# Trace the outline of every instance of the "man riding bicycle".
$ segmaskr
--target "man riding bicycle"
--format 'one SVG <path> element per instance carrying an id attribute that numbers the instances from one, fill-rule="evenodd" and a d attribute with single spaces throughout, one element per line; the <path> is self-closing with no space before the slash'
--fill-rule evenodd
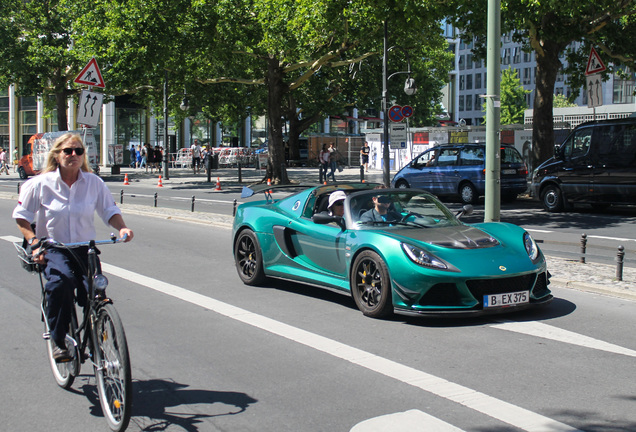
<path id="1" fill-rule="evenodd" d="M 68 361 L 71 357 L 66 348 L 65 339 L 71 318 L 74 297 L 73 292 L 77 290 L 78 304 L 83 305 L 86 298 L 86 283 L 83 271 L 66 249 L 52 248 L 39 255 L 39 239 L 50 238 L 63 243 L 83 242 L 95 239 L 94 215 L 95 211 L 106 224 L 118 230 L 120 238 L 127 235 L 126 241 L 132 240 L 133 232 L 126 225 L 119 209 L 102 179 L 91 172 L 80 135 L 68 133 L 58 138 L 47 155 L 46 165 L 41 174 L 29 180 L 22 186 L 18 203 L 12 214 L 22 234 L 27 241 L 35 263 L 45 265 L 47 307 L 46 314 L 52 338 L 56 345 L 52 357 L 58 362 Z M 79 248 L 72 251 L 80 260 L 83 266 L 87 266 L 88 248 Z M 32 227 L 33 222 L 36 227 L 35 233 Z"/>

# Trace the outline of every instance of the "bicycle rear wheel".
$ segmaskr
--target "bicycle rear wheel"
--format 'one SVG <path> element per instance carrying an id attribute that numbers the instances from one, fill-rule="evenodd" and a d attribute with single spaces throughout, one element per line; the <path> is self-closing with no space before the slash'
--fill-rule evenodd
<path id="1" fill-rule="evenodd" d="M 61 362 L 56 362 L 53 356 L 53 351 L 57 346 L 50 336 L 49 330 L 45 321 L 45 337 L 46 341 L 48 358 L 53 374 L 54 378 L 59 386 L 65 389 L 69 389 L 72 385 L 76 376 L 79 374 L 80 366 L 79 352 L 72 339 L 67 336 L 65 340 L 66 347 L 71 357 L 71 361 Z M 69 334 L 75 334 L 75 327 L 72 322 Z"/>
<path id="2" fill-rule="evenodd" d="M 130 363 L 126 338 L 121 320 L 113 305 L 107 304 L 98 310 L 95 326 L 94 350 L 95 372 L 100 403 L 105 417 L 110 428 L 114 431 L 121 431 L 126 429 L 130 419 L 132 403 L 132 384 Z"/>

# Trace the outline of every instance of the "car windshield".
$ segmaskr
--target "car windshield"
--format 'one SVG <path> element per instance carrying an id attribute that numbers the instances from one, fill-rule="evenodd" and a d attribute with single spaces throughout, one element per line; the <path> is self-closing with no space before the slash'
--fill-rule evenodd
<path id="1" fill-rule="evenodd" d="M 402 227 L 427 228 L 454 225 L 459 225 L 460 223 L 450 210 L 430 193 L 414 190 L 377 189 L 358 193 L 350 195 L 349 205 L 352 222 L 357 225 L 359 229 L 373 229 L 391 227 Z"/>

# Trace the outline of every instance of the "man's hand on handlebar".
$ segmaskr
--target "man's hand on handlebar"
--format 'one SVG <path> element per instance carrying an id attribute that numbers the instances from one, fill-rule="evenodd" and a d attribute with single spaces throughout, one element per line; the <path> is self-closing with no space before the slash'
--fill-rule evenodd
<path id="1" fill-rule="evenodd" d="M 125 239 L 122 241 L 127 242 L 128 242 L 132 240 L 134 236 L 133 231 L 128 228 L 123 228 L 119 230 L 119 237 Z"/>

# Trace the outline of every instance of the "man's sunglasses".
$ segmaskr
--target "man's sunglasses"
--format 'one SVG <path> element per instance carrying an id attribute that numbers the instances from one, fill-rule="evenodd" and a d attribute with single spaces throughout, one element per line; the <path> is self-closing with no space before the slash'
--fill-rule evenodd
<path id="1" fill-rule="evenodd" d="M 64 154 L 71 156 L 69 155 L 72 155 L 74 151 L 76 155 L 80 156 L 84 154 L 84 148 L 80 147 L 76 148 L 65 148 L 61 150 L 65 153 Z"/>

